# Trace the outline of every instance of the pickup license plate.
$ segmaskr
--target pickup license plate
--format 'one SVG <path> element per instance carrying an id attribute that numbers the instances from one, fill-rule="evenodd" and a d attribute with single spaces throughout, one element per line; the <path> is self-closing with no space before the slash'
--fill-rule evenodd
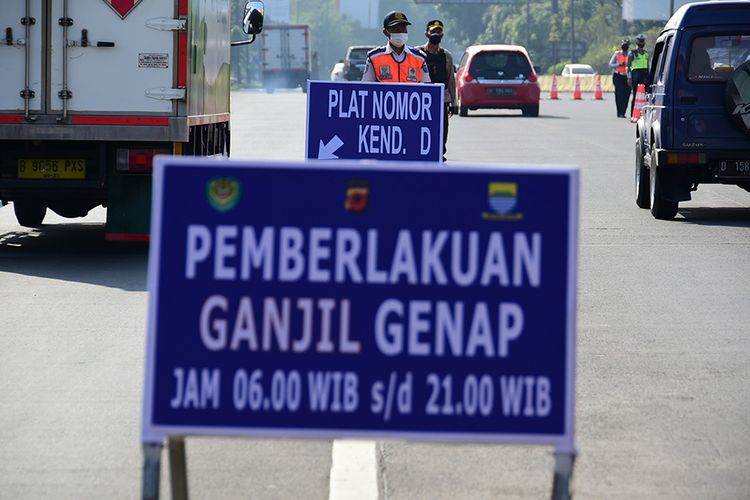
<path id="1" fill-rule="evenodd" d="M 506 96 L 513 95 L 513 89 L 511 88 L 491 88 L 487 90 L 490 95 L 502 96 Z"/>
<path id="2" fill-rule="evenodd" d="M 726 177 L 750 177 L 750 160 L 721 160 L 719 163 L 719 176 Z"/>
<path id="3" fill-rule="evenodd" d="M 86 160 L 82 159 L 18 159 L 18 179 L 85 179 L 86 175 Z"/>

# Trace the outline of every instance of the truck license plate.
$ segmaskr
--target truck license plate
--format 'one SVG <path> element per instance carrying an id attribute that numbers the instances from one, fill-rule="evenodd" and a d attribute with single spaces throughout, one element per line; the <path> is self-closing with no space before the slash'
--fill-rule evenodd
<path id="1" fill-rule="evenodd" d="M 719 163 L 719 175 L 726 177 L 750 177 L 750 160 L 721 160 Z"/>
<path id="2" fill-rule="evenodd" d="M 86 175 L 86 160 L 82 159 L 18 159 L 18 179 L 85 179 Z"/>

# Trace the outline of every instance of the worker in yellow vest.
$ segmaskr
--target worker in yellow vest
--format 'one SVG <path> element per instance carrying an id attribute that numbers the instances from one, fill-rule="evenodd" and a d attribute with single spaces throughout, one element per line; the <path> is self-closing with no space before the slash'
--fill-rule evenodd
<path id="1" fill-rule="evenodd" d="M 409 83 L 431 83 L 430 77 L 424 54 L 417 49 L 407 46 L 408 36 L 408 26 L 411 24 L 402 12 L 392 11 L 385 16 L 383 24 L 383 34 L 388 38 L 388 42 L 385 46 L 376 48 L 369 52 L 362 80 L 366 82 Z"/>
<path id="2" fill-rule="evenodd" d="M 627 72 L 629 56 L 628 51 L 630 43 L 628 39 L 623 39 L 621 43 L 621 50 L 615 51 L 610 60 L 609 65 L 613 72 L 612 79 L 615 92 L 615 99 L 617 115 L 619 117 L 624 119 L 630 95 L 630 88 L 628 84 Z"/>
<path id="3" fill-rule="evenodd" d="M 628 81 L 632 90 L 633 98 L 631 102 L 631 117 L 635 104 L 635 100 L 637 92 L 638 84 L 644 84 L 648 92 L 649 84 L 649 74 L 650 54 L 645 48 L 646 37 L 642 33 L 636 36 L 637 48 L 629 53 L 628 60 Z"/>

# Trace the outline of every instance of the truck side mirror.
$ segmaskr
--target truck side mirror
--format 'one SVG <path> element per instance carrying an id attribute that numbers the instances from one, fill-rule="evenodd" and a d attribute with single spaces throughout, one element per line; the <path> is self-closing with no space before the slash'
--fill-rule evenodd
<path id="1" fill-rule="evenodd" d="M 242 27 L 244 32 L 249 35 L 256 35 L 261 33 L 263 27 L 264 5 L 262 1 L 248 1 L 245 7 L 245 14 L 244 12 Z"/>

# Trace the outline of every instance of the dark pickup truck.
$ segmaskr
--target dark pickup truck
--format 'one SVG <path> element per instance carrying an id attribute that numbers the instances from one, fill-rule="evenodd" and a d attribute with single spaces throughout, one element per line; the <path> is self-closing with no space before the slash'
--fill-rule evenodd
<path id="1" fill-rule="evenodd" d="M 636 204 L 641 208 L 649 208 L 656 219 L 671 219 L 677 214 L 679 201 L 691 200 L 691 194 L 700 184 L 715 183 L 734 185 L 750 191 L 750 1 L 691 3 L 680 8 L 668 22 L 656 42 L 650 69 L 650 86 L 641 119 L 637 122 L 635 146 L 635 178 Z"/>

